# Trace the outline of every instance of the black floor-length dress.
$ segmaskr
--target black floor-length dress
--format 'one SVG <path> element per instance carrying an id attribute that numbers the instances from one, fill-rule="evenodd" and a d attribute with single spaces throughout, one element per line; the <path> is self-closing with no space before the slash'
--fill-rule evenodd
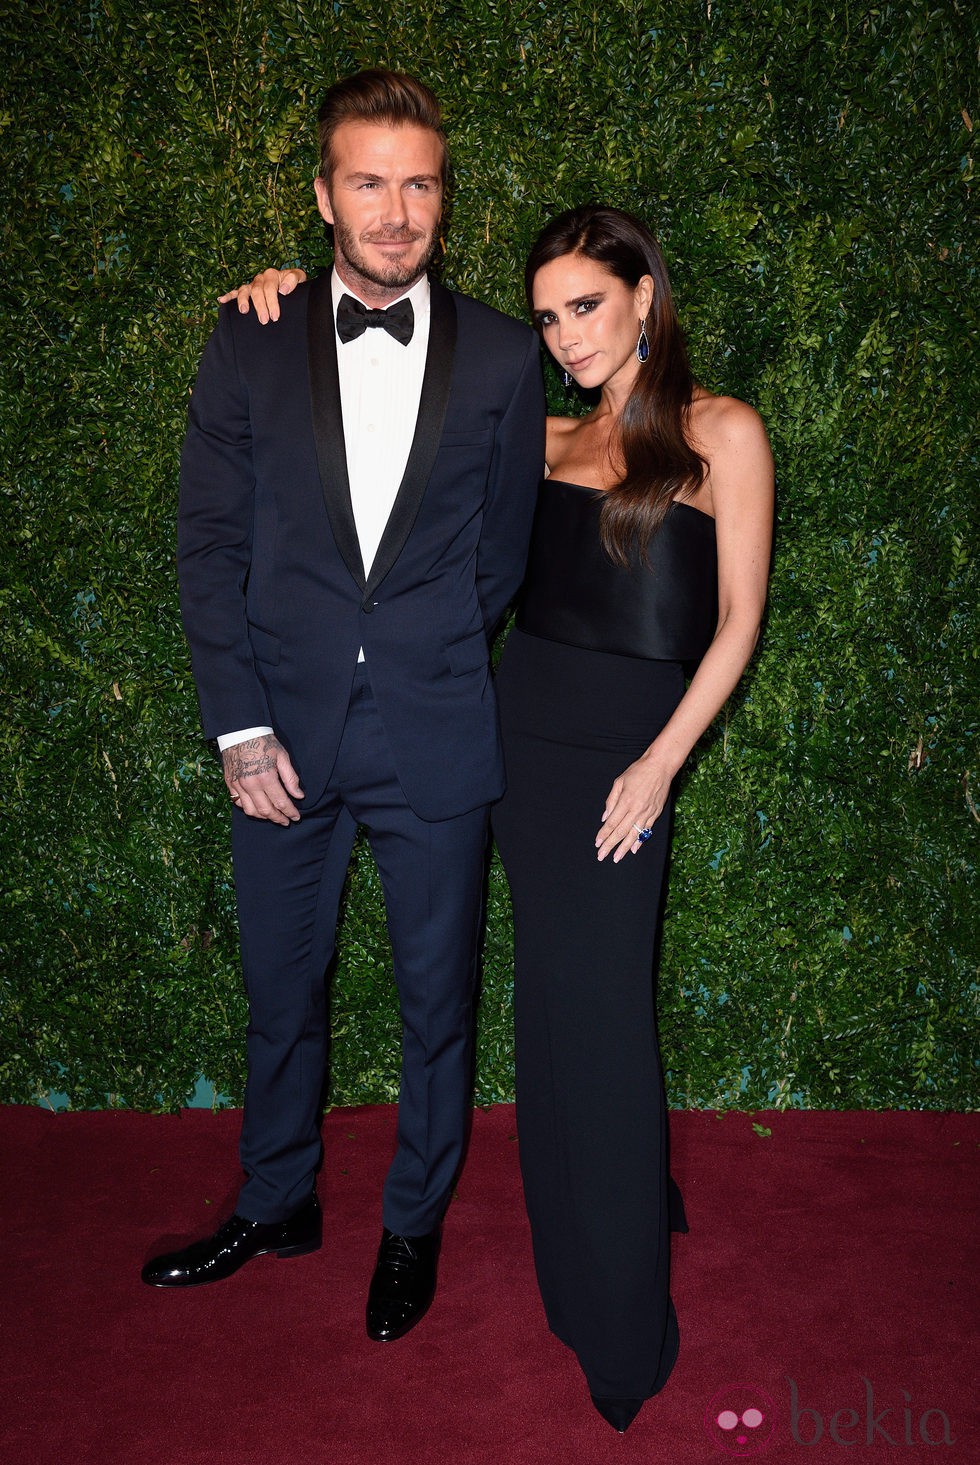
<path id="1" fill-rule="evenodd" d="M 522 1172 L 540 1290 L 551 1330 L 576 1352 L 594 1396 L 644 1399 L 662 1388 L 677 1356 L 678 1328 L 669 1293 L 670 1194 L 667 1169 L 665 1103 L 656 1028 L 653 965 L 672 810 L 668 805 L 640 852 L 598 863 L 594 842 L 611 784 L 647 747 L 671 716 L 685 690 L 684 664 L 703 655 L 718 617 L 714 520 L 689 506 L 674 504 L 647 554 L 626 569 L 615 566 L 599 545 L 600 492 L 548 478 L 541 486 L 523 602 L 502 658 L 497 682 L 506 760 L 507 793 L 494 812 L 494 830 L 512 892 L 515 921 L 515 1001 L 518 1129 Z M 683 1229 L 683 1213 L 674 1191 L 676 1229 Z"/>

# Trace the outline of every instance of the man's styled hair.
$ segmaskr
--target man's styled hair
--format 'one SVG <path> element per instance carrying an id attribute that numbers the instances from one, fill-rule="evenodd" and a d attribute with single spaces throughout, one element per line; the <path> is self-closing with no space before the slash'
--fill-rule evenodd
<path id="1" fill-rule="evenodd" d="M 318 113 L 318 130 L 320 153 L 320 176 L 329 185 L 335 163 L 332 153 L 333 136 L 338 126 L 347 121 L 369 122 L 387 126 L 414 125 L 431 130 L 439 137 L 442 149 L 441 182 L 445 185 L 448 166 L 448 155 L 440 105 L 434 94 L 425 84 L 410 76 L 381 69 L 368 69 L 338 82 L 327 91 Z"/>

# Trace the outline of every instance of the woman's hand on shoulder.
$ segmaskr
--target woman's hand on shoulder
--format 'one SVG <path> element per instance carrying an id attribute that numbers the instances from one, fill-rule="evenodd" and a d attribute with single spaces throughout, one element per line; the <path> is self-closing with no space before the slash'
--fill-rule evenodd
<path id="1" fill-rule="evenodd" d="M 283 271 L 270 267 L 256 274 L 250 283 L 241 285 L 219 297 L 219 304 L 237 300 L 239 313 L 247 314 L 251 303 L 261 325 L 280 318 L 279 296 L 288 295 L 307 278 L 305 271 L 299 268 L 291 268 Z"/>

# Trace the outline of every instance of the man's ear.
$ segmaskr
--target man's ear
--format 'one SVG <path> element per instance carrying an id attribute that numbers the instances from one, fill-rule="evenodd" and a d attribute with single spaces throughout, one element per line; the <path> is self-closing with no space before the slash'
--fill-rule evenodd
<path id="1" fill-rule="evenodd" d="M 334 225 L 334 218 L 326 182 L 320 175 L 314 179 L 314 186 L 319 213 L 325 222 L 330 225 Z"/>

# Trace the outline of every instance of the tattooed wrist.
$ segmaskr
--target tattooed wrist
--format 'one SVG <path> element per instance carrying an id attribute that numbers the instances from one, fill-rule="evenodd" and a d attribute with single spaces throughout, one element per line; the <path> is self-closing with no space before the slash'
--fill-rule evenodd
<path id="1" fill-rule="evenodd" d="M 277 765 L 277 756 L 281 746 L 276 736 L 267 734 L 259 737 L 247 739 L 222 751 L 222 760 L 226 776 L 231 782 L 274 770 Z"/>

